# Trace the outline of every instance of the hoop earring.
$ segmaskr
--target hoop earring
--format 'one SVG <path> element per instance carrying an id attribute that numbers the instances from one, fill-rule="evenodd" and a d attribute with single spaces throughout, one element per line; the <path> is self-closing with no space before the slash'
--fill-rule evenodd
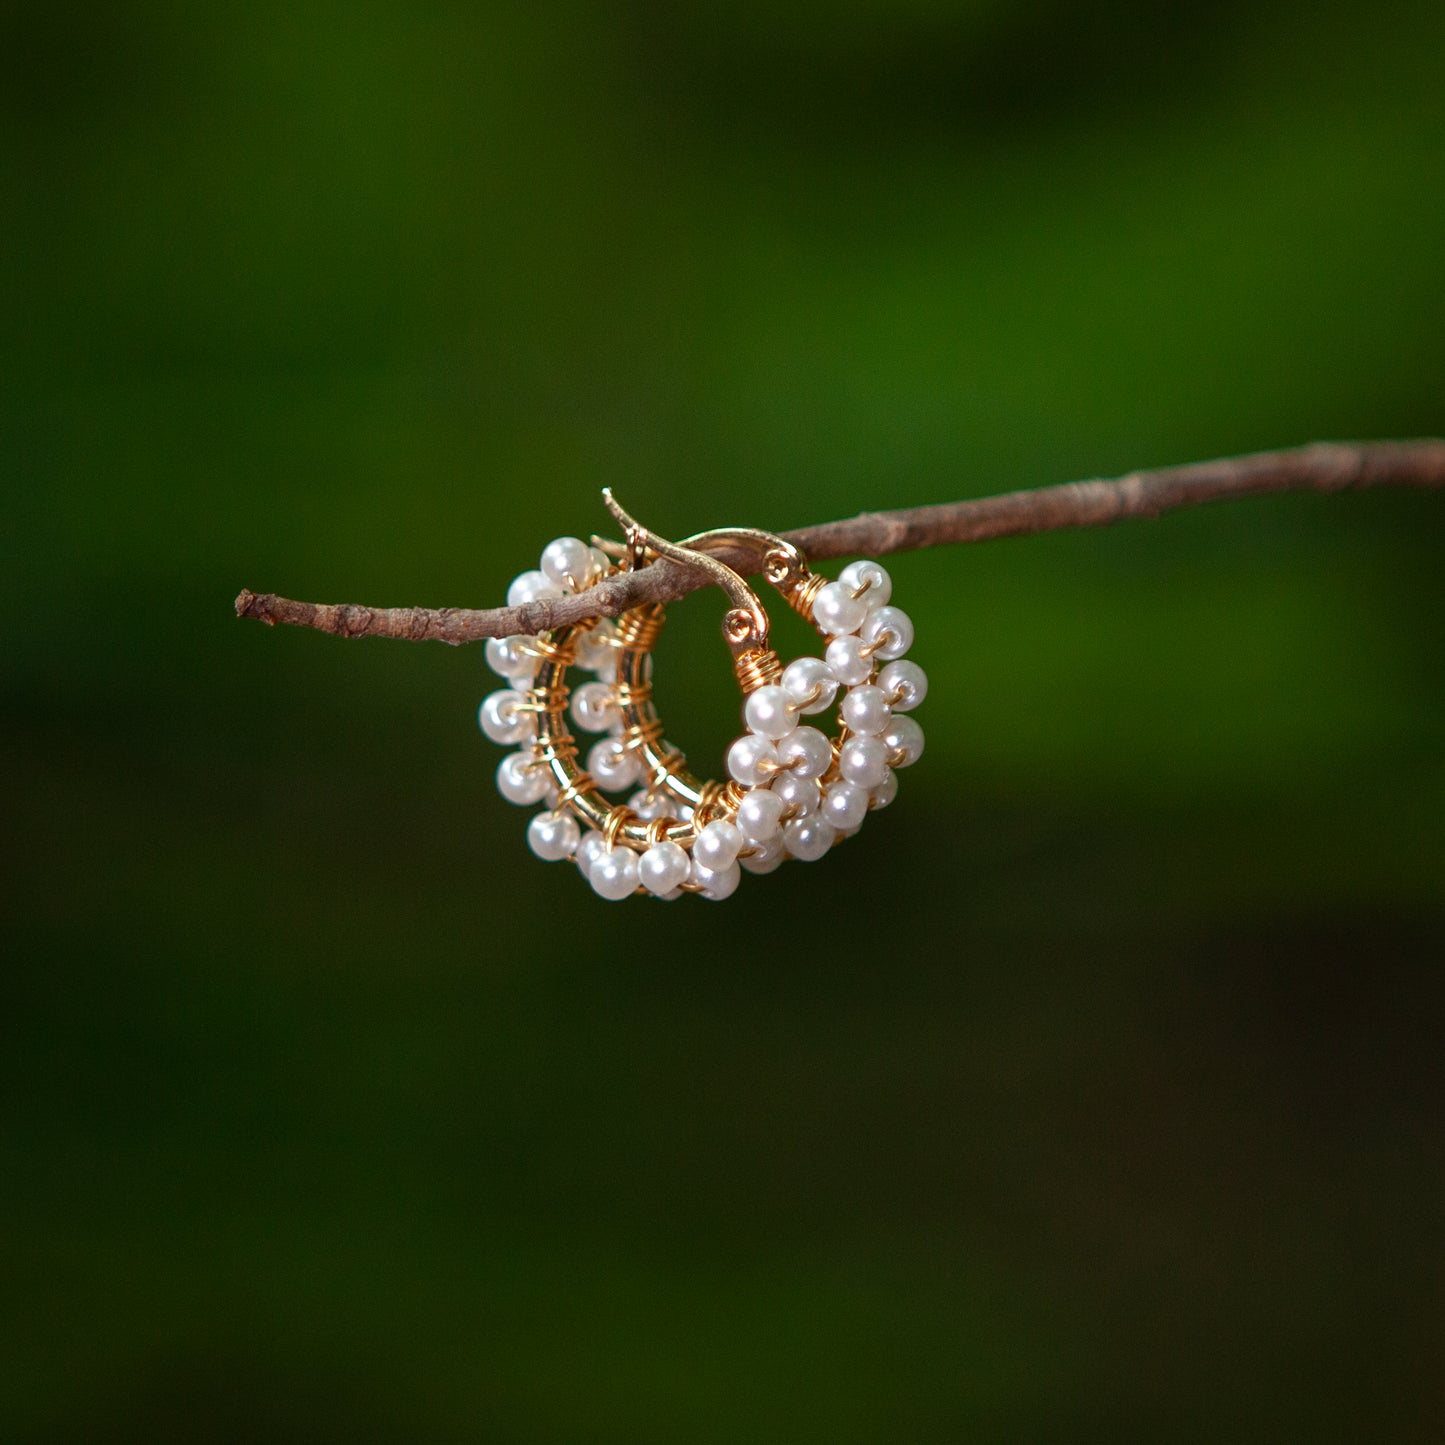
<path id="1" fill-rule="evenodd" d="M 719 529 L 670 544 L 630 517 L 605 489 L 604 500 L 625 531 L 625 545 L 561 537 L 544 548 L 539 569 L 516 577 L 507 594 L 509 606 L 581 591 L 614 572 L 665 557 L 698 571 L 726 592 L 730 606 L 722 624 L 743 698 L 744 732 L 727 752 L 728 782 L 700 781 L 668 742 L 652 699 L 653 649 L 666 617 L 661 604 L 642 605 L 612 620 L 594 619 L 532 637 L 494 639 L 485 644 L 488 663 L 510 686 L 485 698 L 478 713 L 482 730 L 495 743 L 517 747 L 496 770 L 501 795 L 517 805 L 546 804 L 528 823 L 528 846 L 544 861 L 573 860 L 598 895 L 614 901 L 638 892 L 669 900 L 691 892 L 718 901 L 735 892 L 742 868 L 765 875 L 790 857 L 813 862 L 859 830 L 869 811 L 888 806 L 896 792 L 895 770 L 918 761 L 924 734 L 910 714 L 927 695 L 927 675 L 904 655 L 913 644 L 913 623 L 891 600 L 891 578 L 874 560 L 850 563 L 834 582 L 812 571 L 802 551 L 779 536 L 750 529 Z M 720 555 L 760 571 L 782 599 L 827 639 L 824 657 L 799 657 L 784 666 L 769 644 L 770 620 L 757 595 Z M 835 738 L 802 721 L 832 708 L 842 690 Z M 601 734 L 580 766 L 568 715 L 579 731 Z M 566 680 L 574 667 L 594 676 L 573 690 Z M 629 791 L 627 803 L 613 803 L 603 794 Z"/>

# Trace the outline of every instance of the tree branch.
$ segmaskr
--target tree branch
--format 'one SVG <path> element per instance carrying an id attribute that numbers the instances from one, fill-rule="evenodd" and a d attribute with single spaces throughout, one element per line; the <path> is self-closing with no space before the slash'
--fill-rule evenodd
<path id="1" fill-rule="evenodd" d="M 1445 439 L 1348 444 L 1328 443 L 1132 473 L 1114 480 L 1091 480 L 964 501 L 859 516 L 781 533 L 814 560 L 856 555 L 878 556 L 928 547 L 1099 526 L 1206 503 L 1288 491 L 1334 492 L 1382 486 L 1445 488 Z M 517 634 L 533 634 L 599 616 L 615 616 L 644 602 L 670 602 L 707 583 L 701 574 L 663 559 L 637 571 L 617 574 L 583 593 L 515 608 L 474 609 L 376 608 L 345 604 L 314 604 L 243 590 L 235 601 L 236 616 L 305 627 L 341 636 L 435 640 L 454 645 Z M 719 553 L 719 559 L 745 569 L 750 558 Z"/>

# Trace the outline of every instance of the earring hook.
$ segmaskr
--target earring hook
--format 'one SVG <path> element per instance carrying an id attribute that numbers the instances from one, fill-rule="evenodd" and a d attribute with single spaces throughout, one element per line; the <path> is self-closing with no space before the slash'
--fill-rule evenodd
<path id="1" fill-rule="evenodd" d="M 602 493 L 605 505 L 624 529 L 633 570 L 641 566 L 648 551 L 689 568 L 702 571 L 710 581 L 722 589 L 732 605 L 723 622 L 724 635 L 736 657 L 755 648 L 766 648 L 769 634 L 769 620 L 757 596 L 737 572 L 690 543 L 721 538 L 724 533 L 704 533 L 684 544 L 671 543 L 644 526 L 623 509 L 608 486 Z"/>

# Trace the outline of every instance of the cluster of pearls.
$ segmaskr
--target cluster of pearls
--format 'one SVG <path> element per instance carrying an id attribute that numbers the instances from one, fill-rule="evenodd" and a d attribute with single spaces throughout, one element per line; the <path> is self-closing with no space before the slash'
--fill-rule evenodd
<path id="1" fill-rule="evenodd" d="M 599 896 L 616 901 L 640 891 L 668 900 L 690 891 L 718 901 L 734 893 L 743 870 L 770 873 L 789 857 L 815 862 L 839 841 L 857 832 L 868 812 L 888 805 L 896 791 L 895 770 L 915 762 L 923 750 L 923 733 L 909 714 L 926 696 L 924 670 L 903 658 L 914 640 L 912 622 L 891 600 L 891 578 L 876 562 L 860 560 L 811 594 L 812 620 L 827 641 L 825 656 L 797 658 L 777 680 L 748 692 L 742 712 L 747 731 L 732 744 L 726 762 L 733 789 L 698 812 L 648 777 L 639 750 L 627 731 L 618 676 L 619 633 L 607 619 L 587 624 L 578 636 L 574 666 L 593 675 L 570 693 L 570 717 L 579 732 L 599 735 L 586 751 L 586 774 L 598 793 L 628 793 L 627 814 L 652 826 L 642 846 L 579 823 L 551 768 L 539 757 L 537 715 L 544 702 L 534 687 L 546 637 L 513 637 L 487 641 L 487 662 L 509 685 L 485 698 L 478 712 L 482 731 L 497 744 L 514 748 L 496 770 L 499 792 L 517 805 L 546 804 L 529 822 L 526 838 L 534 854 L 547 861 L 572 860 Z M 521 573 L 507 592 L 509 606 L 558 597 L 590 587 L 612 568 L 607 555 L 576 538 L 559 538 L 544 548 L 538 570 Z M 825 713 L 838 704 L 838 740 L 801 720 Z"/>
<path id="2" fill-rule="evenodd" d="M 838 580 L 821 586 L 812 601 L 813 622 L 828 639 L 824 658 L 802 657 L 788 664 L 777 683 L 752 691 L 744 705 L 746 732 L 733 743 L 726 760 L 730 776 L 745 789 L 737 805 L 736 824 L 751 852 L 743 856 L 743 867 L 769 873 L 787 857 L 816 862 L 837 842 L 855 834 L 869 811 L 888 806 L 896 792 L 895 770 L 917 761 L 923 751 L 923 732 L 909 713 L 926 697 L 927 679 L 921 667 L 902 658 L 914 640 L 911 619 L 891 603 L 891 577 L 876 561 L 859 561 L 846 566 Z M 827 712 L 838 701 L 839 743 L 802 719 Z"/>

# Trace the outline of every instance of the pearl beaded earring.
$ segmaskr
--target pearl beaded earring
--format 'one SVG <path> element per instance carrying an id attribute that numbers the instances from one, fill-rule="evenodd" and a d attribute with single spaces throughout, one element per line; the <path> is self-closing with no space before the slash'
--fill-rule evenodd
<path id="1" fill-rule="evenodd" d="M 582 591 L 619 567 L 609 550 L 633 568 L 662 556 L 706 573 L 732 603 L 722 625 L 744 699 L 745 732 L 728 749 L 726 783 L 698 781 L 666 740 L 652 700 L 652 650 L 666 616 L 662 605 L 646 603 L 611 620 L 593 619 L 536 636 L 488 641 L 486 660 L 510 685 L 483 700 L 480 727 L 495 743 L 518 747 L 497 768 L 497 788 L 513 804 L 547 804 L 528 824 L 528 845 L 544 861 L 573 860 L 599 896 L 614 900 L 639 892 L 670 900 L 688 891 L 721 901 L 738 887 L 741 869 L 769 873 L 790 857 L 812 862 L 858 831 L 868 812 L 888 805 L 896 793 L 895 770 L 917 761 L 923 750 L 923 731 L 909 714 L 923 701 L 928 683 L 922 668 L 903 657 L 913 643 L 913 626 L 906 613 L 891 604 L 890 576 L 876 561 L 854 561 L 833 582 L 811 571 L 802 551 L 778 536 L 748 529 L 722 529 L 670 544 L 635 522 L 605 490 L 604 499 L 627 533 L 626 548 L 560 537 L 545 548 L 539 570 L 521 573 L 507 593 L 510 606 Z M 826 639 L 825 655 L 783 663 L 769 646 L 769 620 L 757 596 L 714 552 L 751 559 L 783 599 Z M 842 690 L 836 739 L 801 720 L 830 710 Z M 580 731 L 602 734 L 579 768 L 577 741 L 568 728 L 568 708 Z M 594 675 L 573 690 L 565 680 L 573 666 Z M 635 789 L 626 805 L 609 802 L 602 794 Z"/>

